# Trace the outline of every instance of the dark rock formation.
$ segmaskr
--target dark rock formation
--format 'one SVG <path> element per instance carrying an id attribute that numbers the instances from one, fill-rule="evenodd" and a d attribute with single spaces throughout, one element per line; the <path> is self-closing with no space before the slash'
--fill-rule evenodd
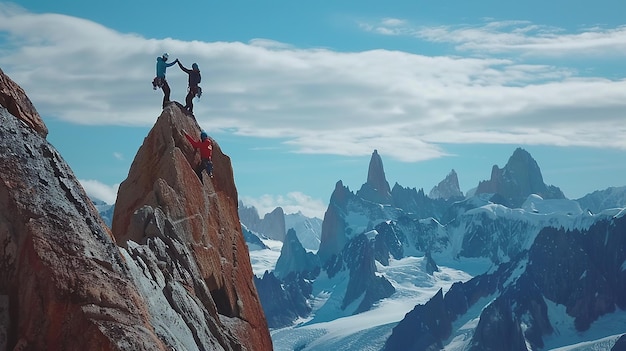
<path id="1" fill-rule="evenodd" d="M 466 313 L 468 309 L 482 298 L 493 294 L 501 284 L 503 275 L 512 265 L 504 264 L 495 273 L 478 276 L 465 283 L 461 282 L 454 283 L 444 297 L 441 290 L 424 305 L 418 305 L 410 312 L 394 327 L 391 335 L 385 345 L 384 351 L 407 350 L 417 351 L 424 350 L 440 350 L 443 346 L 443 341 L 451 336 L 452 330 L 452 323 L 460 316 Z"/>
<path id="2" fill-rule="evenodd" d="M 375 227 L 375 229 L 378 233 L 374 239 L 374 251 L 375 259 L 385 266 L 389 265 L 389 258 L 390 256 L 396 259 L 400 259 L 404 257 L 404 248 L 403 244 L 406 240 L 404 234 L 398 231 L 396 226 L 389 222 L 382 222 Z"/>
<path id="3" fill-rule="evenodd" d="M 238 211 L 241 221 L 249 230 L 271 239 L 282 241 L 284 241 L 286 233 L 285 216 L 283 209 L 280 207 L 275 208 L 271 213 L 265 214 L 262 219 L 259 217 L 257 209 L 253 206 L 249 207 L 246 206 L 240 201 L 238 205 Z"/>
<path id="4" fill-rule="evenodd" d="M 254 279 L 268 324 L 270 328 L 279 328 L 289 326 L 299 317 L 305 318 L 309 315 L 312 309 L 308 301 L 312 293 L 312 283 L 307 279 L 296 273 L 291 273 L 281 280 L 272 273 L 266 271 L 262 278 L 255 277 Z"/>
<path id="5" fill-rule="evenodd" d="M 626 351 L 626 333 L 619 338 L 611 349 L 610 351 Z"/>
<path id="6" fill-rule="evenodd" d="M 481 317 L 475 330 L 469 350 L 472 351 L 499 350 L 522 351 L 528 351 L 520 323 L 518 319 L 513 313 L 511 306 L 511 302 L 504 299 L 496 299 L 493 303 L 489 304 L 481 313 Z"/>
<path id="7" fill-rule="evenodd" d="M 356 236 L 365 232 L 373 230 L 377 224 L 388 219 L 390 215 L 395 218 L 400 215 L 401 210 L 388 206 L 383 206 L 360 197 L 351 192 L 348 187 L 344 187 L 340 180 L 336 185 L 330 199 L 329 205 L 323 220 L 320 246 L 317 254 L 320 259 L 320 263 L 324 266 L 328 264 L 328 260 L 335 256 L 339 255 L 347 243 Z M 365 223 L 348 223 L 346 219 L 347 216 L 359 218 L 365 221 Z"/>
<path id="8" fill-rule="evenodd" d="M 449 239 L 444 227 L 432 218 L 420 220 L 413 219 L 407 216 L 402 216 L 395 220 L 391 220 L 379 223 L 375 228 L 378 233 L 374 240 L 375 255 L 376 259 L 383 265 L 387 265 L 390 256 L 397 260 L 410 255 L 415 256 L 424 255 L 430 252 L 440 252 L 446 248 L 449 244 Z"/>
<path id="9" fill-rule="evenodd" d="M 271 239 L 282 241 L 284 241 L 286 233 L 285 219 L 285 215 L 283 210 L 281 207 L 277 207 L 271 212 L 265 215 L 261 221 L 258 232 L 266 236 Z"/>
<path id="10" fill-rule="evenodd" d="M 386 179 L 381 157 L 375 149 L 370 160 L 368 173 L 367 182 L 363 184 L 361 188 L 357 193 L 357 195 L 365 200 L 382 204 L 392 204 L 391 197 L 390 187 Z"/>
<path id="11" fill-rule="evenodd" d="M 480 320 L 473 333 L 470 346 L 472 350 L 516 350 L 539 349 L 544 346 L 543 337 L 554 332 L 548 316 L 546 299 L 566 307 L 566 313 L 574 318 L 574 326 L 580 331 L 586 331 L 598 317 L 614 312 L 616 308 L 626 309 L 626 272 L 623 268 L 626 256 L 626 216 L 622 214 L 596 222 L 587 230 L 567 231 L 563 229 L 545 228 L 540 232 L 529 250 L 525 251 L 509 262 L 501 264 L 495 272 L 478 276 L 465 283 L 454 283 L 443 299 L 445 314 L 438 308 L 428 308 L 433 300 L 438 306 L 439 297 L 434 297 L 425 306 L 418 306 L 395 327 L 384 350 L 429 350 L 450 337 L 450 333 L 440 333 L 439 330 L 448 330 L 449 324 L 425 328 L 430 315 L 439 315 L 438 323 L 445 321 L 453 322 L 466 313 L 481 297 L 496 296 L 480 313 Z M 418 340 L 425 340 L 419 348 L 400 348 L 396 345 L 413 345 Z M 619 340 L 614 347 L 621 348 Z"/>
<path id="12" fill-rule="evenodd" d="M 626 215 L 609 221 L 602 221 L 595 224 L 586 231 L 546 228 L 537 236 L 529 254 L 528 273 L 547 299 L 566 306 L 566 312 L 575 319 L 575 325 L 578 330 L 585 331 L 600 316 L 614 312 L 616 306 L 623 310 L 626 309 L 626 272 L 623 265 L 626 259 Z"/>
<path id="13" fill-rule="evenodd" d="M 292 272 L 310 279 L 316 278 L 320 271 L 320 263 L 318 258 L 314 253 L 306 251 L 298 240 L 295 230 L 291 229 L 288 232 L 281 250 L 281 254 L 276 263 L 274 274 L 279 278 L 283 278 Z"/>
<path id="14" fill-rule="evenodd" d="M 424 305 L 418 305 L 410 312 L 405 317 L 393 330 L 392 334 L 386 342 L 384 350 L 389 351 L 395 350 L 412 351 L 422 350 L 427 351 L 434 351 L 443 349 L 442 340 L 446 339 L 451 333 L 452 325 L 444 302 L 442 290 L 440 290 Z"/>
<path id="15" fill-rule="evenodd" d="M 491 259 L 496 264 L 516 256 L 524 250 L 528 248 L 528 239 L 541 230 L 541 226 L 527 217 L 513 218 L 508 218 L 504 216 L 494 216 L 490 210 L 483 211 L 477 211 L 459 216 L 457 221 L 451 223 L 446 227 L 450 230 L 462 231 L 464 233 L 461 251 L 460 250 L 459 255 L 465 257 L 486 257 Z M 504 212 L 509 209 L 503 208 Z"/>
<path id="16" fill-rule="evenodd" d="M 405 188 L 396 183 L 395 183 L 391 193 L 394 205 L 404 211 L 406 215 L 416 219 L 426 218 L 431 217 L 440 218 L 446 205 L 446 201 L 441 199 L 432 199 L 426 196 L 423 189 L 409 188 Z"/>
<path id="17" fill-rule="evenodd" d="M 454 199 L 462 199 L 464 195 L 460 188 L 457 174 L 453 168 L 450 173 L 429 192 L 429 197 L 433 199 L 438 199 L 440 198 L 446 200 L 453 198 Z"/>
<path id="18" fill-rule="evenodd" d="M 346 308 L 352 303 L 362 296 L 363 298 L 356 308 L 355 313 L 359 313 L 369 310 L 373 304 L 381 299 L 391 296 L 396 290 L 387 279 L 381 276 L 375 275 L 376 271 L 373 244 L 364 234 L 360 234 L 347 244 L 342 252 L 342 256 L 350 276 L 344 299 L 342 303 L 342 309 Z"/>
<path id="19" fill-rule="evenodd" d="M 346 233 L 347 224 L 344 217 L 347 212 L 348 202 L 355 196 L 348 187 L 344 187 L 342 182 L 338 181 L 331 196 L 328 208 L 325 214 L 322 225 L 322 230 L 320 246 L 317 254 L 322 265 L 325 265 L 327 261 L 334 255 L 339 254 L 348 240 Z"/>
<path id="20" fill-rule="evenodd" d="M 318 250 L 319 248 L 321 237 L 322 220 L 319 218 L 311 218 L 306 216 L 300 212 L 296 213 L 288 214 L 285 215 L 285 224 L 287 229 L 293 228 L 296 232 L 298 238 L 304 248 L 311 250 Z"/>
<path id="21" fill-rule="evenodd" d="M 431 252 L 427 251 L 424 258 L 425 258 L 425 269 L 427 273 L 431 275 L 435 272 L 439 272 L 439 268 L 437 264 L 433 258 Z"/>
<path id="22" fill-rule="evenodd" d="M 502 197 L 502 204 L 508 207 L 515 208 L 520 207 L 530 194 L 536 194 L 545 199 L 564 199 L 565 197 L 559 188 L 545 184 L 538 164 L 526 150 L 518 147 L 509 159 L 505 167 L 501 169 L 494 165 L 492 169 L 490 181 L 481 181 L 478 186 L 475 194 L 478 195 L 483 193 L 496 194 Z"/>
<path id="23" fill-rule="evenodd" d="M 242 224 L 242 231 L 244 238 L 244 239 L 247 244 L 249 250 L 251 251 L 256 250 L 269 249 L 269 247 L 263 243 L 263 242 L 257 235 L 253 233 L 244 226 Z"/>

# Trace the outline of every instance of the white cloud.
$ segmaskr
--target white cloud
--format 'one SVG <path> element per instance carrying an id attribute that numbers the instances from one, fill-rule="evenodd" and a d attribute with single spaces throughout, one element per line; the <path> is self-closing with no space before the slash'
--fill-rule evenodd
<path id="1" fill-rule="evenodd" d="M 124 157 L 122 153 L 118 152 L 113 152 L 113 157 L 118 160 L 124 160 Z"/>
<path id="2" fill-rule="evenodd" d="M 316 217 L 322 220 L 327 206 L 319 199 L 315 199 L 307 195 L 300 192 L 291 192 L 285 195 L 275 195 L 265 194 L 258 198 L 243 196 L 240 200 L 247 206 L 254 206 L 257 210 L 261 218 L 266 214 L 271 212 L 278 207 L 282 208 L 285 214 L 289 214 L 301 212 L 303 214 L 308 217 Z"/>
<path id="3" fill-rule="evenodd" d="M 195 104 L 196 117 L 205 129 L 268 138 L 280 138 L 292 152 L 367 156 L 374 148 L 397 160 L 412 162 L 447 155 L 439 143 L 493 143 L 591 146 L 626 149 L 626 128 L 622 122 L 626 105 L 626 80 L 612 80 L 601 77 L 582 78 L 570 69 L 549 64 L 527 64 L 513 58 L 430 56 L 381 49 L 359 52 L 338 52 L 327 49 L 302 49 L 265 39 L 254 40 L 249 43 L 185 41 L 170 39 L 159 40 L 117 32 L 92 22 L 62 15 L 30 14 L 0 4 L 0 34 L 5 33 L 6 43 L 0 50 L 0 67 L 24 88 L 42 115 L 85 124 L 152 125 L 159 114 L 162 94 L 151 87 L 156 57 L 165 51 L 187 63 L 198 62 L 203 75 L 203 96 Z M 603 52 L 623 44 L 626 28 L 594 29 L 573 35 L 563 34 L 554 28 L 539 27 L 527 22 L 492 22 L 479 27 L 410 28 L 405 20 L 387 18 L 377 25 L 399 33 L 409 33 L 433 41 L 451 42 L 462 48 L 488 52 L 517 50 L 568 53 Z M 174 66 L 167 72 L 174 100 L 182 101 L 186 93 L 186 75 Z"/>
<path id="4" fill-rule="evenodd" d="M 103 183 L 97 180 L 89 180 L 79 179 L 79 181 L 85 190 L 85 191 L 89 197 L 101 200 L 108 204 L 114 204 L 116 200 L 119 184 L 109 185 Z"/>
<path id="5" fill-rule="evenodd" d="M 562 29 L 554 27 L 534 24 L 527 21 L 491 21 L 478 25 L 443 25 L 434 27 L 416 26 L 405 20 L 385 18 L 374 24 L 360 24 L 362 29 L 384 35 L 403 36 L 411 36 L 432 42 L 447 43 L 455 44 L 458 50 L 470 51 L 482 54 L 489 53 L 504 53 L 511 52 L 523 55 L 531 55 L 543 57 L 550 56 L 566 57 L 571 55 L 588 56 L 607 56 L 622 57 L 626 56 L 626 26 L 611 28 L 592 27 L 583 29 L 576 33 L 567 33 Z"/>

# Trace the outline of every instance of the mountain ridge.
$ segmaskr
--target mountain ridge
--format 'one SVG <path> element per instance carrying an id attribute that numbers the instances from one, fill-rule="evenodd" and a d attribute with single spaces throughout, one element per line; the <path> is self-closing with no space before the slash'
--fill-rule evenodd
<path id="1" fill-rule="evenodd" d="M 344 335 L 346 342 L 338 341 L 338 332 L 330 331 L 318 339 L 310 335 L 329 325 L 340 327 L 340 319 L 350 323 L 361 323 L 359 318 L 374 318 L 378 312 L 387 317 L 386 308 L 400 303 L 394 291 L 368 298 L 367 288 L 384 292 L 384 284 L 377 286 L 358 273 L 353 276 L 352 272 L 366 272 L 371 251 L 376 275 L 387 280 L 395 291 L 405 295 L 422 284 L 427 285 L 452 267 L 468 264 L 476 265 L 468 270 L 476 278 L 452 284 L 448 292 L 442 288 L 423 304 L 414 305 L 421 317 L 411 320 L 404 330 L 407 336 L 398 338 L 399 344 L 389 340 L 391 350 L 427 350 L 443 348 L 450 340 L 445 336 L 457 331 L 450 323 L 457 318 L 442 316 L 442 310 L 450 309 L 467 320 L 478 317 L 466 315 L 466 309 L 480 300 L 484 305 L 473 308 L 479 311 L 486 307 L 482 320 L 476 319 L 478 327 L 463 332 L 476 341 L 475 349 L 523 349 L 528 341 L 537 348 L 550 333 L 547 312 L 554 310 L 553 304 L 542 302 L 541 291 L 533 287 L 535 278 L 526 275 L 520 278 L 517 287 L 504 295 L 518 302 L 532 317 L 533 325 L 527 329 L 519 323 L 522 317 L 504 318 L 501 324 L 488 322 L 500 315 L 512 315 L 517 310 L 503 298 L 488 306 L 489 297 L 514 278 L 513 273 L 520 272 L 523 256 L 539 250 L 533 244 L 550 237 L 550 230 L 585 233 L 617 215 L 619 210 L 611 209 L 596 213 L 585 212 L 577 201 L 549 194 L 550 188 L 541 181 L 542 189 L 548 189 L 548 199 L 532 192 L 534 182 L 518 182 L 514 174 L 523 174 L 519 179 L 542 179 L 540 170 L 530 155 L 520 148 L 515 151 L 512 163 L 518 166 L 505 168 L 496 172 L 522 186 L 505 188 L 509 193 L 487 192 L 449 201 L 427 197 L 422 190 L 405 188 L 396 183 L 391 192 L 391 201 L 376 202 L 371 192 L 352 192 L 341 180 L 336 183 L 322 225 L 322 239 L 318 253 L 322 267 L 321 273 L 314 281 L 309 299 L 313 308 L 305 323 L 290 327 L 290 331 L 306 341 L 290 342 L 286 332 L 274 332 L 275 341 L 284 349 L 298 348 L 318 350 L 356 345 L 360 334 L 382 339 L 378 334 L 391 329 L 394 323 L 383 325 L 375 324 L 369 329 Z M 421 257 L 422 266 L 411 269 L 424 279 L 414 284 L 397 265 L 415 261 L 412 257 Z M 425 332 L 415 348 L 408 347 L 413 341 L 405 339 Z M 371 161 L 368 175 L 374 163 L 377 174 L 385 174 L 378 168 L 383 162 Z M 495 329 L 509 338 L 489 338 Z M 360 267 L 349 272 L 345 269 L 355 262 L 361 262 Z M 590 321 L 595 314 L 580 317 L 580 321 Z M 532 170 L 520 170 L 519 165 L 528 165 Z M 528 296 L 518 295 L 515 291 L 528 291 Z M 400 276 L 386 275 L 396 271 L 402 272 Z M 359 304 L 365 301 L 368 309 L 361 309 Z M 569 259 L 564 253 L 559 253 L 558 258 Z M 569 260 L 585 262 L 580 256 Z M 541 264 L 533 264 L 534 269 L 541 269 Z M 572 275 L 568 279 L 575 280 L 579 277 Z M 549 252 L 538 255 L 550 257 Z M 550 290 L 558 290 L 552 284 Z M 514 198 L 516 206 L 510 204 Z M 420 332 L 419 325 L 425 326 Z"/>

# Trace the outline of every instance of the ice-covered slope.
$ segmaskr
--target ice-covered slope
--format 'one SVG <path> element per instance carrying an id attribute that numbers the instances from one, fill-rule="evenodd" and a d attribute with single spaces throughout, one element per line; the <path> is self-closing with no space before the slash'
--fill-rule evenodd
<path id="1" fill-rule="evenodd" d="M 529 249 L 507 263 L 501 264 L 498 269 L 478 276 L 465 283 L 454 284 L 446 294 L 437 294 L 425 304 L 417 305 L 394 329 L 385 346 L 385 351 L 402 350 L 425 350 L 445 347 L 450 350 L 533 350 L 570 346 L 581 343 L 594 344 L 612 343 L 625 332 L 626 286 L 626 218 L 622 211 L 609 218 L 600 218 L 587 229 L 544 228 L 537 236 Z"/>
<path id="2" fill-rule="evenodd" d="M 339 309 L 324 308 L 330 297 L 329 292 L 341 285 L 342 279 L 326 280 L 315 287 L 312 314 L 318 318 L 319 322 L 314 318 L 306 320 L 295 326 L 272 331 L 275 351 L 300 350 L 366 350 L 379 351 L 395 324 L 417 303 L 425 303 L 439 288 L 447 291 L 454 281 L 467 281 L 471 276 L 462 270 L 446 267 L 440 267 L 440 271 L 430 275 L 425 272 L 424 258 L 408 257 L 400 260 L 391 260 L 389 266 L 376 265 L 380 274 L 384 275 L 396 288 L 395 294 L 375 305 L 371 310 L 355 315 L 338 314 Z M 481 264 L 468 259 L 465 264 L 472 265 Z"/>

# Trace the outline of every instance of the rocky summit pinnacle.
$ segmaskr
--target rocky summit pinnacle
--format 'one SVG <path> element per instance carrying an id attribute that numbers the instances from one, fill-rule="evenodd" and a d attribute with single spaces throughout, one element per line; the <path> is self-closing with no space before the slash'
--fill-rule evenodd
<path id="1" fill-rule="evenodd" d="M 213 140 L 213 179 L 202 171 L 200 180 L 194 169 L 200 164 L 200 156 L 185 138 L 183 131 L 199 139 L 201 129 L 195 120 L 185 115 L 178 104 L 171 104 L 166 107 L 145 139 L 132 164 L 127 179 L 120 184 L 112 225 L 113 233 L 121 246 L 126 248 L 129 259 L 136 261 L 139 286 L 156 285 L 163 291 L 163 303 L 150 306 L 157 311 L 168 303 L 172 314 L 179 314 L 190 328 L 198 349 L 222 349 L 271 350 L 272 346 L 268 328 L 253 280 L 253 274 L 237 211 L 238 197 L 230 159 L 222 151 L 218 143 Z M 141 266 L 147 264 L 149 273 L 140 274 L 147 270 Z M 155 283 L 151 277 L 161 277 Z"/>
<path id="2" fill-rule="evenodd" d="M 15 108 L 16 103 L 27 101 L 21 90 L 3 85 L 0 106 L 0 198 L 0 241 L 4 248 L 0 253 L 0 350 L 243 350 L 272 350 L 272 344 L 267 325 L 253 281 L 253 275 L 237 212 L 237 195 L 230 161 L 215 142 L 213 157 L 215 169 L 214 178 L 201 181 L 193 170 L 199 163 L 199 156 L 180 133 L 183 129 L 192 134 L 199 134 L 200 129 L 194 120 L 183 114 L 178 104 L 171 104 L 165 109 L 144 141 L 119 192 L 113 219 L 113 230 L 108 228 L 71 170 L 56 149 L 45 140 L 47 129 L 37 114 L 23 106 Z M 0 71 L 0 83 L 10 81 Z M 6 105 L 7 96 L 15 98 Z"/>
<path id="3" fill-rule="evenodd" d="M 391 204 L 392 200 L 390 187 L 386 179 L 382 159 L 375 149 L 370 160 L 367 178 L 367 182 L 362 185 L 361 189 L 357 192 L 357 196 L 359 196 L 366 200 L 383 204 Z"/>

